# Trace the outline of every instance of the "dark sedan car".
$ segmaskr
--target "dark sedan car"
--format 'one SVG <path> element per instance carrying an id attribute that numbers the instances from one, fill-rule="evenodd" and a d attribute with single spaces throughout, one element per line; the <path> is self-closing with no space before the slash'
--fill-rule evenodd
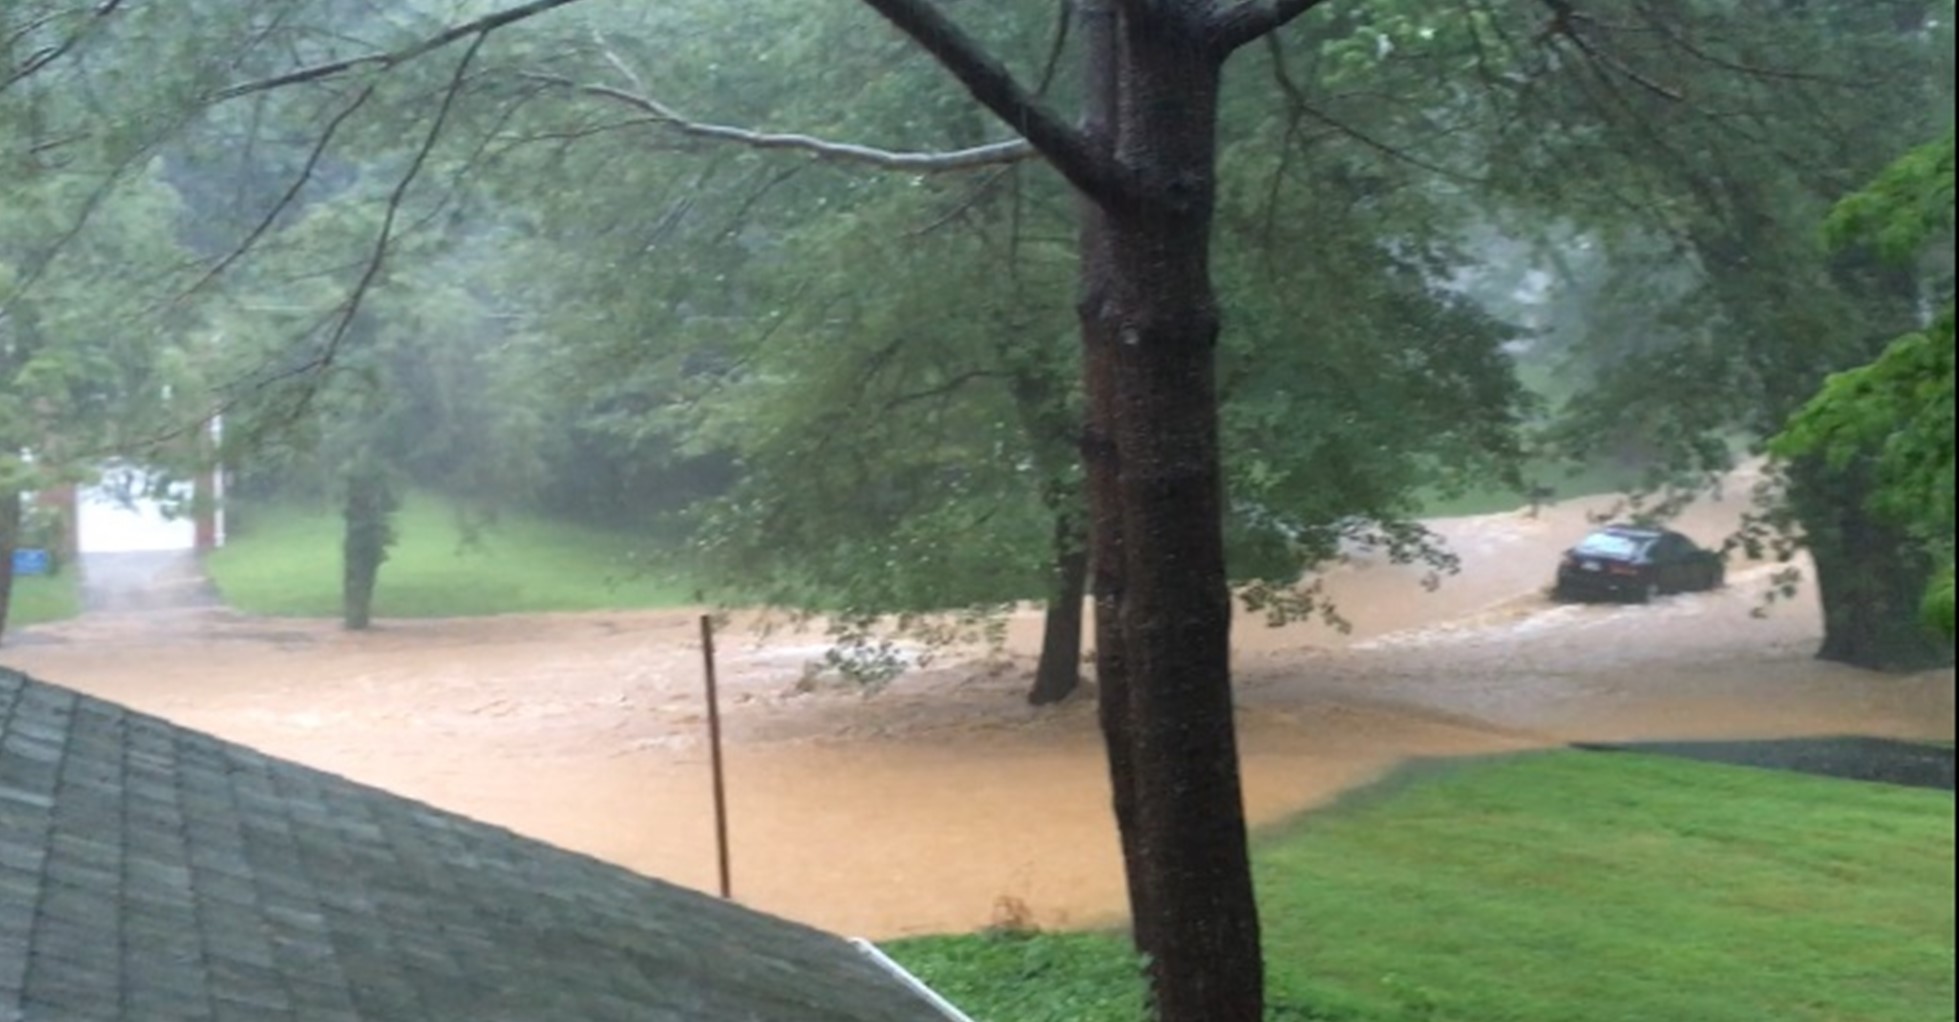
<path id="1" fill-rule="evenodd" d="M 1559 567 L 1555 592 L 1559 599 L 1612 598 L 1645 603 L 1665 594 L 1717 589 L 1725 584 L 1725 566 L 1720 553 L 1702 548 L 1683 534 L 1663 529 L 1614 526 L 1596 531 L 1568 551 Z"/>

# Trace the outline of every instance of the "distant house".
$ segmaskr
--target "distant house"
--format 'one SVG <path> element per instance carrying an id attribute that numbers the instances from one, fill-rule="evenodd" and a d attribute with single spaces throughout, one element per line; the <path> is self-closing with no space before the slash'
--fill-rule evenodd
<path id="1" fill-rule="evenodd" d="M 85 554 L 209 550 L 224 545 L 223 476 L 215 471 L 205 471 L 188 480 L 170 480 L 145 467 L 123 462 L 102 465 L 101 478 L 92 485 L 62 490 L 73 549 L 67 552 Z"/>
<path id="2" fill-rule="evenodd" d="M 948 1022 L 916 982 L 840 938 L 755 913 L 488 826 L 0 669 L 0 1021 L 19 1022 Z"/>

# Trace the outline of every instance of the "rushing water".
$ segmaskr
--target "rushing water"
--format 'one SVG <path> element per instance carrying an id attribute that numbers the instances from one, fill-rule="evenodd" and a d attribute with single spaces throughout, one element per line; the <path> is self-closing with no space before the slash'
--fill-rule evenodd
<path id="1" fill-rule="evenodd" d="M 707 887 L 714 877 L 695 614 L 690 612 L 612 613 L 407 622 L 352 636 L 326 622 L 254 620 L 211 607 L 125 599 L 113 611 L 26 632 L 0 662 L 207 731 L 684 884 Z M 1254 820 L 1266 824 L 1322 803 L 1411 757 L 1499 752 L 1576 740 L 1866 734 L 1950 740 L 1954 733 L 1951 671 L 1898 679 L 1820 664 L 1810 657 L 1819 630 L 1813 599 L 1784 604 L 1764 619 L 1754 614 L 1774 566 L 1735 565 L 1730 589 L 1634 607 L 1552 605 L 1542 593 L 1560 550 L 1584 531 L 1597 502 L 1439 523 L 1465 567 L 1432 593 L 1412 568 L 1361 562 L 1336 568 L 1324 580 L 1354 631 L 1243 621 L 1236 637 L 1247 794 Z M 1121 912 L 1122 885 L 1094 716 L 1087 700 L 1036 712 L 1020 699 L 1039 634 L 1037 614 L 1013 621 L 1007 659 L 953 658 L 874 695 L 802 680 L 815 637 L 778 632 L 763 640 L 739 621 L 722 648 L 738 896 L 750 905 L 841 931 L 879 937 L 985 926 L 1006 912 L 1052 927 L 1108 921 Z M 1689 512 L 1680 527 L 1710 544 L 1732 527 L 1740 507 L 1712 503 Z"/>

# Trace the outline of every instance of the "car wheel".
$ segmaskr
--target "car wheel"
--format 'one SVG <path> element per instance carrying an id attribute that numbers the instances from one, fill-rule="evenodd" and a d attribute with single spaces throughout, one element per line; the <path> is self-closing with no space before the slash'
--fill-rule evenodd
<path id="1" fill-rule="evenodd" d="M 1664 592 L 1662 588 L 1658 582 L 1649 582 L 1637 591 L 1634 599 L 1636 603 L 1644 605 L 1652 603 L 1660 599 Z"/>

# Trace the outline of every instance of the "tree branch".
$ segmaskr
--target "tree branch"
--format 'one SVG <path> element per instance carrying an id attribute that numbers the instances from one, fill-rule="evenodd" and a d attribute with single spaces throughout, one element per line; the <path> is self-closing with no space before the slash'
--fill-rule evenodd
<path id="1" fill-rule="evenodd" d="M 982 369 L 970 369 L 951 376 L 940 384 L 916 391 L 896 395 L 888 399 L 883 406 L 883 412 L 894 412 L 906 406 L 924 401 L 951 396 L 968 385 L 982 380 L 1007 378 L 1009 374 L 998 370 Z"/>
<path id="2" fill-rule="evenodd" d="M 1578 29 L 1578 23 L 1586 18 L 1575 9 L 1573 0 L 1541 0 L 1553 16 L 1539 36 L 1541 42 L 1554 44 L 1559 39 L 1567 40 L 1595 65 L 1615 72 L 1647 91 L 1661 98 L 1675 102 L 1682 102 L 1686 98 L 1680 92 L 1648 77 L 1615 56 L 1604 51 Z"/>
<path id="3" fill-rule="evenodd" d="M 1097 153 L 1086 137 L 1029 93 L 999 61 L 929 0 L 862 0 L 931 55 L 982 104 L 1022 137 L 1078 190 L 1100 204 L 1114 204 L 1129 201 L 1137 191 L 1118 161 Z"/>
<path id="4" fill-rule="evenodd" d="M 381 226 L 373 249 L 354 288 L 344 302 L 320 354 L 301 368 L 301 372 L 331 368 L 368 294 L 379 280 L 394 240 L 395 228 L 408 194 L 440 140 L 466 78 L 468 70 L 488 38 L 487 32 L 477 35 L 459 61 L 429 129 L 405 171 L 389 195 Z M 310 406 L 317 388 L 307 387 L 295 405 L 295 415 L 303 415 Z"/>
<path id="5" fill-rule="evenodd" d="M 529 0 L 529 2 L 453 26 L 403 49 L 348 58 L 304 67 L 272 77 L 233 85 L 219 91 L 211 97 L 211 102 L 220 102 L 299 84 L 322 80 L 365 69 L 387 69 L 413 60 L 473 36 L 480 39 L 501 28 L 580 2 L 580 0 Z"/>
<path id="6" fill-rule="evenodd" d="M 1213 46 L 1222 54 L 1228 54 L 1282 28 L 1320 6 L 1325 0 L 1245 0 L 1235 6 L 1219 12 L 1212 20 L 1210 30 Z"/>
<path id="7" fill-rule="evenodd" d="M 116 14 L 126 0 L 104 0 L 87 13 L 88 21 L 54 45 L 35 51 L 9 73 L 4 81 L 0 81 L 1 93 L 60 60 L 82 42 L 87 34 Z M 9 39 L 10 45 L 54 20 L 58 15 L 51 13 L 24 26 Z"/>
<path id="8" fill-rule="evenodd" d="M 1073 0 L 1060 0 L 1057 12 L 1057 23 L 1048 55 L 1035 94 L 1045 98 L 1053 84 L 1072 32 L 1075 5 Z"/>
<path id="9" fill-rule="evenodd" d="M 946 211 L 924 226 L 906 231 L 909 237 L 920 237 L 933 232 L 962 217 L 988 197 L 1000 181 L 1012 171 L 1012 167 L 1004 167 L 988 175 L 963 198 Z M 1010 264 L 1010 276 L 1013 271 Z"/>
<path id="10" fill-rule="evenodd" d="M 202 277 L 184 292 L 185 297 L 195 294 L 226 273 L 232 265 L 249 253 L 296 201 L 303 190 L 312 180 L 331 142 L 345 123 L 370 100 L 376 90 L 371 83 L 350 103 L 332 117 L 316 140 L 299 172 L 286 190 L 240 243 L 216 263 L 212 265 Z"/>
<path id="11" fill-rule="evenodd" d="M 1763 67 L 1721 57 L 1697 45 L 1683 32 L 1670 25 L 1664 15 L 1651 9 L 1649 5 L 1643 3 L 1638 6 L 1640 17 L 1661 37 L 1691 57 L 1718 68 L 1751 77 L 1823 84 L 1843 88 L 1870 88 L 1872 83 L 1791 69 Z"/>
<path id="12" fill-rule="evenodd" d="M 1337 118 L 1312 104 L 1300 84 L 1292 76 L 1282 40 L 1275 34 L 1264 37 L 1270 52 L 1274 80 L 1295 112 L 1319 122 L 1323 125 L 1385 156 L 1458 183 L 1481 184 L 1479 179 L 1399 148 Z"/>
<path id="13" fill-rule="evenodd" d="M 606 62 L 623 77 L 634 91 L 643 94 L 650 91 L 637 71 L 625 62 L 605 40 L 601 33 L 594 31 L 592 40 L 599 48 Z"/>
<path id="14" fill-rule="evenodd" d="M 25 272 L 18 274 L 6 296 L 6 302 L 0 304 L 0 318 L 9 315 L 12 306 L 25 300 L 71 244 L 75 244 L 89 227 L 97 214 L 124 180 L 124 174 L 148 158 L 147 148 L 134 150 L 119 160 L 113 169 L 93 186 L 72 219 L 45 250 L 30 251 L 17 265 L 25 267 Z"/>
<path id="15" fill-rule="evenodd" d="M 1023 138 L 959 150 L 939 152 L 896 151 L 849 143 L 826 140 L 802 134 L 767 133 L 739 127 L 695 121 L 652 98 L 608 85 L 582 83 L 557 75 L 533 72 L 522 75 L 529 80 L 618 103 L 650 115 L 643 123 L 663 125 L 685 135 L 734 143 L 754 149 L 790 150 L 806 153 L 821 159 L 870 165 L 883 169 L 923 173 L 953 171 L 1018 162 L 1038 157 L 1035 147 Z"/>

